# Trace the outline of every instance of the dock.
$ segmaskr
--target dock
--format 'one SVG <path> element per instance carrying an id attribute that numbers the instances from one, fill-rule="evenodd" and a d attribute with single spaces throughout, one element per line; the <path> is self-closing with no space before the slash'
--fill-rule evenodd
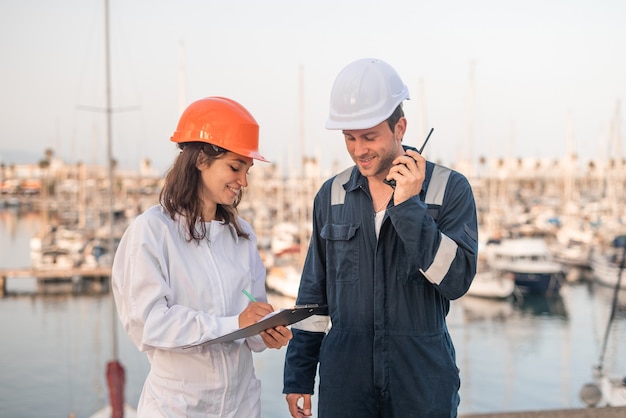
<path id="1" fill-rule="evenodd" d="M 5 297 L 7 294 L 7 283 L 9 279 L 17 279 L 32 278 L 36 279 L 38 287 L 42 288 L 48 285 L 54 284 L 59 285 L 67 285 L 63 288 L 70 291 L 89 289 L 100 292 L 104 290 L 108 290 L 108 282 L 111 272 L 111 267 L 92 267 L 88 268 L 54 269 L 34 269 L 30 268 L 10 269 L 0 269 L 0 297 Z"/>
<path id="2" fill-rule="evenodd" d="M 460 418 L 621 418 L 626 417 L 626 406 L 624 407 L 601 407 L 591 408 L 569 409 L 548 410 L 516 412 L 489 413 L 485 414 L 475 414 L 461 415 Z"/>

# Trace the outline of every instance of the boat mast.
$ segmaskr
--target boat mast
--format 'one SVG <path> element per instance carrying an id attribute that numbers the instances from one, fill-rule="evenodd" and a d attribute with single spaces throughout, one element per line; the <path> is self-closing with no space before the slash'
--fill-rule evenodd
<path id="1" fill-rule="evenodd" d="M 105 98 L 106 130 L 107 159 L 108 169 L 108 203 L 109 251 L 111 255 L 110 259 L 112 263 L 114 252 L 114 216 L 113 212 L 114 200 L 114 184 L 113 165 L 112 142 L 112 118 L 111 95 L 110 56 L 109 33 L 109 1 L 105 0 L 104 22 L 105 30 Z M 113 341 L 113 359 L 117 358 L 117 335 L 115 326 L 116 322 L 111 320 L 113 329 L 112 335 Z M 109 282 L 109 288 L 111 292 L 112 281 L 110 277 Z"/>
<path id="2" fill-rule="evenodd" d="M 304 96 L 304 66 L 300 64 L 299 69 L 299 122 L 300 154 L 299 156 L 300 170 L 299 174 L 301 181 L 305 183 L 305 187 L 299 188 L 298 193 L 299 196 L 297 212 L 298 214 L 297 225 L 299 233 L 299 251 L 298 268 L 302 268 L 304 263 L 308 246 L 306 228 L 308 223 L 307 214 L 307 207 L 309 191 L 309 180 L 307 177 L 305 150 L 305 129 L 304 116 L 305 110 L 304 105 L 305 101 Z"/>
<path id="3" fill-rule="evenodd" d="M 185 46 L 183 41 L 180 41 L 179 46 L 179 81 L 178 85 L 179 89 L 178 93 L 179 105 L 179 115 L 182 115 L 186 107 L 186 94 L 185 65 Z"/>
<path id="4" fill-rule="evenodd" d="M 125 369 L 118 360 L 118 346 L 116 312 L 112 288 L 112 265 L 115 252 L 114 229 L 114 172 L 113 174 L 114 165 L 112 149 L 112 115 L 111 98 L 110 53 L 109 28 L 109 0 L 104 0 L 105 6 L 104 16 L 105 20 L 105 64 L 106 114 L 108 175 L 109 213 L 108 219 L 109 227 L 109 237 L 108 237 L 111 268 L 111 272 L 109 278 L 109 288 L 111 307 L 111 320 L 112 358 L 106 365 L 106 379 L 109 392 L 109 401 L 111 409 L 111 418 L 124 418 L 124 397 Z"/>

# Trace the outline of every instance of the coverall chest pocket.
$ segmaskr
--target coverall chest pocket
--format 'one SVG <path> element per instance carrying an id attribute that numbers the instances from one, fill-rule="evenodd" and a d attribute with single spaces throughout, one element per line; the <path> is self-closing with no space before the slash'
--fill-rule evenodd
<path id="1" fill-rule="evenodd" d="M 356 281 L 358 277 L 359 262 L 358 239 L 357 233 L 359 228 L 357 225 L 347 224 L 325 224 L 320 233 L 321 237 L 326 241 L 326 252 L 327 276 L 329 280 L 335 279 L 337 283 L 350 283 Z"/>

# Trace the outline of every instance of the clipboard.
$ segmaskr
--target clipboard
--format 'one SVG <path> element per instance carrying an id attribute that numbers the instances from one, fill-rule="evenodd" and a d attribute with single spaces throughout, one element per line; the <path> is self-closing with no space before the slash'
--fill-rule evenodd
<path id="1" fill-rule="evenodd" d="M 287 308 L 276 311 L 270 314 L 264 319 L 247 327 L 239 329 L 235 331 L 217 338 L 201 343 L 182 347 L 185 349 L 198 346 L 227 342 L 256 335 L 265 330 L 279 326 L 287 326 L 295 323 L 314 315 L 322 314 L 327 316 L 328 312 L 328 305 L 321 305 L 302 305 L 291 308 Z"/>

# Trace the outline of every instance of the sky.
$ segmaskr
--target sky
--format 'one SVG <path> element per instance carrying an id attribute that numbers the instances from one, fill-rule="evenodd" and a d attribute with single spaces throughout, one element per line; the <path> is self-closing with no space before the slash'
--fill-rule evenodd
<path id="1" fill-rule="evenodd" d="M 626 2 L 622 0 L 437 0 L 231 0 L 109 0 L 109 33 L 112 125 L 111 150 L 119 166 L 137 170 L 142 159 L 147 159 L 162 173 L 170 166 L 177 152 L 170 139 L 183 108 L 200 97 L 225 96 L 241 102 L 260 124 L 260 152 L 284 169 L 298 167 L 301 155 L 319 158 L 323 167 L 350 165 L 341 132 L 325 130 L 331 86 L 340 70 L 354 60 L 367 57 L 381 58 L 394 67 L 409 88 L 411 99 L 404 103 L 409 126 L 403 142 L 420 147 L 430 127 L 435 129 L 424 153 L 429 158 L 449 165 L 464 159 L 531 158 L 556 159 L 575 152 L 580 161 L 623 154 L 626 74 Z M 105 164 L 107 152 L 104 0 L 7 0 L 0 2 L 0 163 L 9 164 L 40 160 L 48 148 L 68 163 Z"/>

